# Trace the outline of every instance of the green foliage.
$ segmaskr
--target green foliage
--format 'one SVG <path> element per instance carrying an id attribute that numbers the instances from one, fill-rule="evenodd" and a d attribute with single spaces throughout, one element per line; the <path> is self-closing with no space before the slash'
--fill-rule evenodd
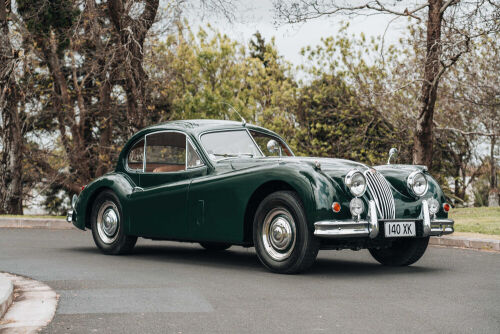
<path id="1" fill-rule="evenodd" d="M 370 110 L 359 104 L 355 91 L 344 81 L 335 75 L 324 74 L 319 78 L 301 89 L 297 112 L 297 120 L 300 126 L 294 141 L 299 153 L 311 155 L 352 159 L 370 164 L 380 163 L 386 156 L 394 140 L 392 125 L 384 120 L 375 110 Z"/>
<path id="2" fill-rule="evenodd" d="M 284 122 L 281 118 L 294 102 L 296 84 L 290 77 L 290 65 L 284 62 L 278 55 L 273 42 L 267 43 L 261 38 L 249 53 L 247 47 L 208 27 L 209 31 L 202 29 L 195 35 L 188 27 L 182 27 L 177 35 L 169 36 L 165 42 L 158 42 L 151 50 L 149 71 L 151 80 L 150 87 L 153 114 L 160 115 L 160 120 L 199 118 L 231 119 L 239 120 L 237 114 L 231 110 L 231 105 L 248 121 L 255 123 L 264 123 L 272 128 L 280 127 Z"/>
<path id="3" fill-rule="evenodd" d="M 17 0 L 18 10 L 24 21 L 28 30 L 34 35 L 40 37 L 48 38 L 53 31 L 58 40 L 58 52 L 61 53 L 69 44 L 69 39 L 67 35 L 68 29 L 71 28 L 80 12 L 75 2 L 70 0 Z"/>

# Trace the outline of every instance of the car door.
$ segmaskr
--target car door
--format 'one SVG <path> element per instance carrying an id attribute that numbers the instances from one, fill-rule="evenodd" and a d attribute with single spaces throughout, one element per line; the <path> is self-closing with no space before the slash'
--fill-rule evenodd
<path id="1" fill-rule="evenodd" d="M 135 188 L 131 196 L 132 213 L 131 234 L 152 238 L 181 239 L 188 238 L 189 228 L 187 221 L 187 200 L 189 185 L 193 177 L 205 174 L 207 169 L 201 160 L 186 134 L 176 131 L 162 131 L 149 134 L 145 136 L 144 167 L 139 179 L 139 187 Z"/>

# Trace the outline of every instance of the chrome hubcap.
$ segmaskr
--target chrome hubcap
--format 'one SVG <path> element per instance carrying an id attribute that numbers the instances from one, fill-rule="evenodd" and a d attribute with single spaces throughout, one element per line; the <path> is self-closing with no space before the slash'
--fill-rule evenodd
<path id="1" fill-rule="evenodd" d="M 287 260 L 294 248 L 296 236 L 296 230 L 295 223 L 291 214 L 287 210 L 280 208 L 269 211 L 264 220 L 262 235 L 263 244 L 266 251 L 274 260 L 279 261 Z"/>
<path id="2" fill-rule="evenodd" d="M 105 201 L 107 202 L 103 203 L 98 212 L 97 219 L 97 227 L 98 233 L 100 238 L 104 243 L 109 244 L 115 241 L 117 237 L 119 226 L 119 218 L 118 209 L 114 203 L 110 201 Z"/>

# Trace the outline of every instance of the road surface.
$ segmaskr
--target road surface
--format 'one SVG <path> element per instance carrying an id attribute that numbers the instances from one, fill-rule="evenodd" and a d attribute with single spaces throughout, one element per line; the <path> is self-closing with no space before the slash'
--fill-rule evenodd
<path id="1" fill-rule="evenodd" d="M 252 248 L 233 247 L 224 252 L 207 252 L 196 244 L 150 241 L 140 239 L 133 255 L 111 256 L 101 254 L 94 245 L 90 232 L 17 229 L 0 229 L 0 270 L 23 275 L 42 281 L 52 287 L 60 296 L 56 317 L 42 333 L 404 333 L 500 333 L 500 253 L 495 253 L 431 247 L 420 261 L 411 267 L 391 268 L 378 265 L 366 251 L 321 251 L 312 269 L 301 275 L 279 275 L 268 272 L 259 262 Z"/>

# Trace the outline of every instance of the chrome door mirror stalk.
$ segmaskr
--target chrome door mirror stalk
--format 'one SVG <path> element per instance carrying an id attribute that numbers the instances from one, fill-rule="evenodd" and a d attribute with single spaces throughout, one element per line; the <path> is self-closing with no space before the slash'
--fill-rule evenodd
<path id="1" fill-rule="evenodd" d="M 282 155 L 282 149 L 281 147 L 276 140 L 272 139 L 267 142 L 267 149 L 270 153 L 275 154 L 273 153 L 279 152 L 279 156 L 281 159 Z"/>

